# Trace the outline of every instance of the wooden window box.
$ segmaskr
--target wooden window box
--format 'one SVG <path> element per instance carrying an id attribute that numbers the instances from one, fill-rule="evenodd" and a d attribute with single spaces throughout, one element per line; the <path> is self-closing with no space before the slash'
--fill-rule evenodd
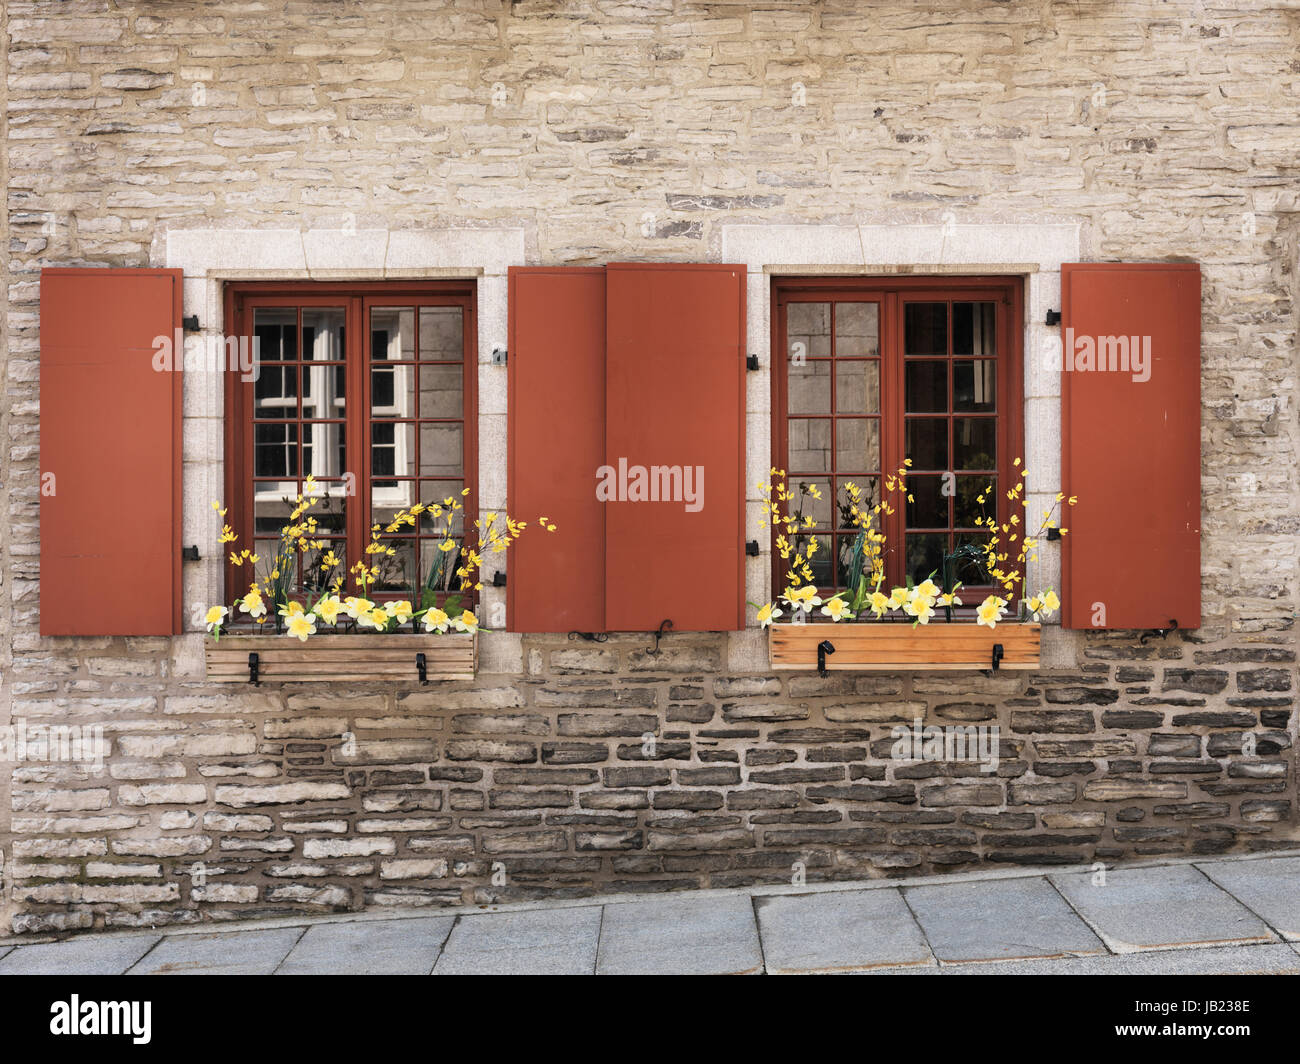
<path id="1" fill-rule="evenodd" d="M 834 653 L 825 655 L 825 669 L 841 671 L 911 671 L 992 669 L 995 644 L 1003 647 L 997 669 L 1032 670 L 1040 666 L 1040 625 L 1036 623 L 1003 622 L 993 629 L 970 622 L 956 623 L 932 623 L 914 628 L 909 624 L 884 622 L 776 624 L 770 628 L 769 650 L 771 667 L 776 671 L 818 670 L 818 645 L 826 639 L 834 646 Z"/>
<path id="2" fill-rule="evenodd" d="M 208 640 L 205 646 L 206 671 L 209 681 L 230 683 L 269 682 L 385 682 L 406 684 L 475 679 L 477 660 L 477 634 L 460 633 L 434 634 L 401 633 L 388 635 L 318 635 L 304 642 L 282 635 L 223 635 L 219 641 Z M 423 655 L 423 672 L 418 656 Z"/>

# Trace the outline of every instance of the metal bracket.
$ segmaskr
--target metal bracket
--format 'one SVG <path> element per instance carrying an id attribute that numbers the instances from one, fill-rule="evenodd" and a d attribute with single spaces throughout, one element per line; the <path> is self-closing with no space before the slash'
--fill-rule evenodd
<path id="1" fill-rule="evenodd" d="M 671 619 L 665 619 L 660 625 L 658 629 L 655 633 L 655 642 L 653 648 L 647 648 L 646 653 L 652 656 L 656 656 L 660 653 L 659 644 L 661 639 L 673 626 Z"/>
<path id="2" fill-rule="evenodd" d="M 603 643 L 607 642 L 609 637 L 607 633 L 597 633 L 574 631 L 570 631 L 567 636 L 571 640 L 577 637 L 585 641 L 599 643 Z"/>
<path id="3" fill-rule="evenodd" d="M 1149 639 L 1158 634 L 1162 640 L 1165 640 L 1170 633 L 1177 630 L 1179 626 L 1176 619 L 1170 619 L 1169 623 L 1169 627 L 1161 629 L 1151 629 L 1138 638 L 1139 645 L 1146 645 Z"/>
<path id="4" fill-rule="evenodd" d="M 248 656 L 249 682 L 255 686 L 260 686 L 259 669 L 260 671 L 260 660 L 258 652 L 250 652 Z"/>
<path id="5" fill-rule="evenodd" d="M 1052 526 L 1047 529 L 1046 538 L 1049 541 L 1058 541 L 1062 539 L 1062 535 L 1059 527 L 1055 526 Z"/>
<path id="6" fill-rule="evenodd" d="M 505 587 L 507 584 L 507 574 L 503 571 L 497 571 L 493 576 L 493 587 Z"/>
<path id="7" fill-rule="evenodd" d="M 430 681 L 428 680 L 427 671 L 427 661 L 425 653 L 421 652 L 416 654 L 416 665 L 419 681 L 421 685 L 428 685 Z"/>
<path id="8" fill-rule="evenodd" d="M 1060 324 L 1061 320 L 1061 312 L 1056 310 L 1049 309 L 1046 313 L 1045 324 L 1048 326 L 1054 326 Z"/>
<path id="9" fill-rule="evenodd" d="M 755 371 L 760 368 L 759 357 L 751 354 L 746 357 L 746 367 L 748 371 Z"/>
<path id="10" fill-rule="evenodd" d="M 506 365 L 508 360 L 508 352 L 506 348 L 499 346 L 494 346 L 491 356 L 491 365 Z"/>
<path id="11" fill-rule="evenodd" d="M 834 654 L 836 651 L 834 645 L 828 640 L 823 640 L 817 646 L 817 668 L 819 676 L 823 678 L 827 677 L 828 673 L 826 663 L 826 658 L 828 654 Z"/>
<path id="12" fill-rule="evenodd" d="M 182 326 L 185 332 L 195 332 L 200 331 L 199 317 L 196 315 L 182 317 Z"/>
<path id="13" fill-rule="evenodd" d="M 182 559 L 185 561 L 196 561 L 200 560 L 198 548 L 195 544 L 188 546 L 183 546 L 182 551 Z"/>
<path id="14" fill-rule="evenodd" d="M 1005 655 L 1003 643 L 996 643 L 992 645 L 991 656 L 991 673 L 997 673 L 1001 662 Z"/>
<path id="15" fill-rule="evenodd" d="M 748 556 L 755 557 L 759 556 L 760 549 L 758 541 L 748 541 L 745 546 L 745 554 Z"/>

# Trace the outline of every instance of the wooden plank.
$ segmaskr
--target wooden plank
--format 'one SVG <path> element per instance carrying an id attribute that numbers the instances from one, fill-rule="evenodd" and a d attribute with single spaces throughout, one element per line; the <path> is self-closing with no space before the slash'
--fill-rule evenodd
<path id="1" fill-rule="evenodd" d="M 778 670 L 812 670 L 817 668 L 817 645 L 827 639 L 835 646 L 835 654 L 826 656 L 826 669 L 840 671 L 972 670 L 990 668 L 993 645 L 1002 644 L 1004 653 L 998 668 L 1012 670 L 1038 669 L 1040 658 L 1040 625 L 1013 623 L 1000 624 L 996 629 L 965 623 L 922 626 L 854 624 L 827 624 L 777 625 L 770 630 L 769 647 L 771 668 Z"/>
<path id="2" fill-rule="evenodd" d="M 248 655 L 255 652 L 259 659 L 259 679 L 271 682 L 335 682 L 418 681 L 416 654 L 426 656 L 426 676 L 429 681 L 471 680 L 475 675 L 477 664 L 477 635 L 460 634 L 372 636 L 358 635 L 325 636 L 295 646 L 287 636 L 233 636 L 205 645 L 207 679 L 216 682 L 248 682 Z"/>

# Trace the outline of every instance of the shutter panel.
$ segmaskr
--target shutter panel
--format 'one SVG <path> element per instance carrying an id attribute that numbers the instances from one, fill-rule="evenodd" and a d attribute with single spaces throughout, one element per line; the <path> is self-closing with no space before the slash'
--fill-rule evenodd
<path id="1" fill-rule="evenodd" d="M 1063 624 L 1071 628 L 1197 628 L 1200 623 L 1200 272 L 1197 264 L 1065 264 L 1062 268 L 1062 334 L 1066 361 L 1062 379 L 1062 481 L 1066 494 L 1079 497 L 1061 521 L 1069 530 L 1063 541 Z M 1124 343 L 1129 346 L 1128 371 L 1123 370 Z M 1133 352 L 1140 343 L 1145 365 Z M 1118 370 L 1089 368 L 1118 365 Z"/>
<path id="2" fill-rule="evenodd" d="M 183 351 L 177 351 L 170 372 L 155 369 L 155 337 L 179 337 L 182 282 L 180 269 L 43 269 L 40 284 L 40 444 L 42 487 L 40 514 L 40 630 L 43 635 L 166 635 L 181 632 L 181 412 Z"/>
<path id="3" fill-rule="evenodd" d="M 618 496 L 606 503 L 606 626 L 611 630 L 653 631 L 670 619 L 675 630 L 734 630 L 744 627 L 743 533 L 745 428 L 745 267 L 736 265 L 611 264 L 607 267 L 606 462 L 617 480 Z M 636 467 L 646 470 L 657 484 L 660 501 L 636 501 Z M 688 510 L 687 486 L 702 492 Z M 686 472 L 703 470 L 703 483 Z"/>
<path id="4" fill-rule="evenodd" d="M 595 495 L 595 473 L 605 460 L 605 273 L 603 268 L 515 268 L 509 270 L 508 511 L 512 517 L 530 522 L 527 532 L 514 543 L 507 584 L 509 630 L 528 632 L 604 631 L 605 512 Z M 538 516 L 547 516 L 558 528 L 551 534 L 535 526 Z"/>

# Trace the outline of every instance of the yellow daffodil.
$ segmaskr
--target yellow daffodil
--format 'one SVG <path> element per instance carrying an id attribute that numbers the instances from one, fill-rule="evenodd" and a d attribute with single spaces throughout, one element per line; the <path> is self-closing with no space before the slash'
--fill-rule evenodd
<path id="1" fill-rule="evenodd" d="M 450 621 L 447 613 L 436 607 L 432 607 L 424 614 L 423 623 L 426 631 L 443 633 L 447 631 Z"/>
<path id="2" fill-rule="evenodd" d="M 410 602 L 405 600 L 400 600 L 386 604 L 385 609 L 388 616 L 392 618 L 396 618 L 399 624 L 404 623 L 409 620 L 413 612 L 412 606 Z"/>
<path id="3" fill-rule="evenodd" d="M 205 623 L 208 632 L 212 632 L 221 627 L 229 611 L 225 606 L 213 606 L 207 612 L 205 616 Z"/>
<path id="4" fill-rule="evenodd" d="M 850 611 L 846 602 L 841 597 L 835 597 L 828 600 L 820 612 L 830 617 L 834 622 L 853 618 L 854 614 Z"/>
<path id="5" fill-rule="evenodd" d="M 358 615 L 357 620 L 358 627 L 372 627 L 378 631 L 383 631 L 387 626 L 390 618 L 385 608 L 381 606 L 374 606 Z"/>
<path id="6" fill-rule="evenodd" d="M 339 616 L 343 611 L 343 604 L 335 595 L 325 595 L 315 606 L 314 611 L 322 621 L 333 626 L 337 624 Z"/>
<path id="7" fill-rule="evenodd" d="M 949 607 L 960 606 L 962 603 L 961 599 L 954 592 L 941 594 L 938 600 L 939 604 L 945 607 Z"/>
<path id="8" fill-rule="evenodd" d="M 316 618 L 315 614 L 306 612 L 299 612 L 289 616 L 286 635 L 297 638 L 304 642 L 316 632 L 315 625 Z"/>
<path id="9" fill-rule="evenodd" d="M 372 609 L 374 604 L 367 599 L 360 597 L 348 597 L 343 602 L 344 610 L 349 618 L 354 620 L 358 620 Z"/>
<path id="10" fill-rule="evenodd" d="M 904 587 L 895 587 L 891 593 L 889 600 L 889 608 L 897 608 L 903 605 L 907 601 L 909 594 L 908 590 Z"/>
<path id="11" fill-rule="evenodd" d="M 771 625 L 778 618 L 782 615 L 782 611 L 777 607 L 776 603 L 768 603 L 758 609 L 757 618 L 761 628 L 765 628 Z"/>
<path id="12" fill-rule="evenodd" d="M 810 584 L 803 587 L 788 589 L 784 595 L 785 600 L 795 609 L 810 613 L 814 607 L 822 604 L 822 600 L 816 594 L 816 587 Z"/>
<path id="13" fill-rule="evenodd" d="M 872 592 L 869 602 L 872 613 L 877 617 L 880 617 L 892 607 L 891 599 L 878 590 Z"/>
<path id="14" fill-rule="evenodd" d="M 255 619 L 265 616 L 267 612 L 266 605 L 259 590 L 254 586 L 240 601 L 239 605 L 240 611 Z"/>
<path id="15" fill-rule="evenodd" d="M 1043 595 L 1043 601 L 1045 608 L 1049 611 L 1054 611 L 1060 608 L 1061 603 L 1055 591 L 1049 588 Z"/>
<path id="16" fill-rule="evenodd" d="M 291 600 L 283 604 L 278 611 L 279 616 L 286 618 L 291 618 L 305 612 L 302 604 L 296 601 Z"/>
<path id="17" fill-rule="evenodd" d="M 453 626 L 457 631 L 471 633 L 476 632 L 479 626 L 477 617 L 471 611 L 465 610 L 453 620 Z"/>
<path id="18" fill-rule="evenodd" d="M 1005 613 L 1007 600 L 990 594 L 977 609 L 977 624 L 994 628 Z"/>
<path id="19" fill-rule="evenodd" d="M 915 594 L 921 597 L 929 598 L 933 599 L 940 594 L 940 589 L 928 578 L 916 586 L 915 590 Z"/>

